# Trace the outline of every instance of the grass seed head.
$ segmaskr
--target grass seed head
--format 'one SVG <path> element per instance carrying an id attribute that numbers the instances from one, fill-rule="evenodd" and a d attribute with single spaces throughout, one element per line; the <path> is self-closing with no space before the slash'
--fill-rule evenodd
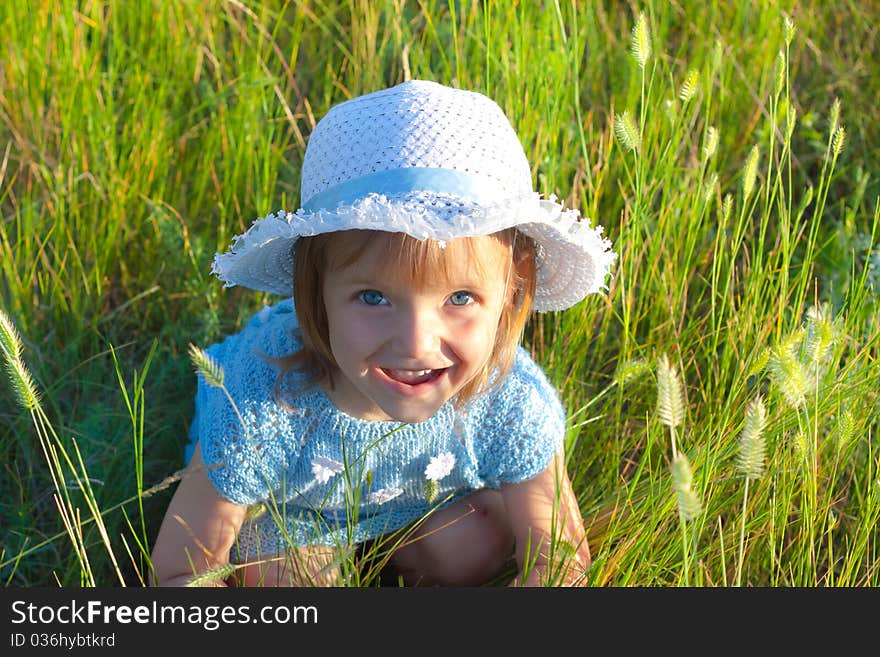
<path id="1" fill-rule="evenodd" d="M 791 44 L 796 32 L 796 26 L 790 17 L 786 14 L 784 17 L 783 22 L 784 40 L 787 47 Z"/>
<path id="2" fill-rule="evenodd" d="M 772 351 L 770 348 L 764 348 L 753 361 L 748 371 L 748 376 L 756 376 L 767 367 Z"/>
<path id="3" fill-rule="evenodd" d="M 17 330 L 8 315 L 0 309 L 0 349 L 7 360 L 20 360 L 22 352 L 22 342 Z"/>
<path id="4" fill-rule="evenodd" d="M 742 183 L 743 199 L 745 203 L 748 200 L 754 190 L 756 182 L 759 157 L 758 145 L 754 145 L 750 152 L 742 173 Z"/>
<path id="5" fill-rule="evenodd" d="M 614 128 L 618 139 L 623 146 L 628 150 L 638 152 L 641 150 L 641 135 L 639 129 L 628 110 L 620 114 L 615 114 Z"/>
<path id="6" fill-rule="evenodd" d="M 224 384 L 224 372 L 219 363 L 215 360 L 204 350 L 191 344 L 189 346 L 189 353 L 190 359 L 198 373 L 202 375 L 206 383 L 213 387 L 222 388 Z"/>
<path id="7" fill-rule="evenodd" d="M 811 365 L 820 366 L 825 362 L 835 341 L 834 330 L 827 304 L 819 306 L 813 306 L 808 309 L 806 327 L 802 343 L 805 357 Z"/>
<path id="8" fill-rule="evenodd" d="M 787 111 L 786 134 L 786 138 L 790 140 L 797 122 L 797 111 L 794 105 L 790 105 Z"/>
<path id="9" fill-rule="evenodd" d="M 651 370 L 650 364 L 646 361 L 642 359 L 632 359 L 618 366 L 614 376 L 614 382 L 619 386 L 623 387 L 629 383 L 639 379 Z"/>
<path id="10" fill-rule="evenodd" d="M 696 92 L 699 79 L 699 72 L 694 69 L 690 69 L 687 74 L 684 82 L 679 92 L 679 97 L 682 102 L 686 104 L 692 99 Z"/>
<path id="11" fill-rule="evenodd" d="M 765 466 L 765 447 L 764 432 L 766 425 L 766 409 L 761 397 L 756 397 L 747 406 L 744 426 L 739 438 L 739 449 L 736 464 L 738 470 L 748 478 L 757 479 L 763 475 Z"/>
<path id="12" fill-rule="evenodd" d="M 40 399 L 31 374 L 24 362 L 22 356 L 23 346 L 21 338 L 10 318 L 0 309 L 0 349 L 12 387 L 21 405 L 28 411 L 34 411 L 39 407 Z"/>
<path id="13" fill-rule="evenodd" d="M 682 387 L 675 369 L 669 362 L 666 354 L 661 354 L 658 360 L 657 373 L 657 413 L 662 423 L 667 426 L 674 427 L 682 424 L 684 417 L 684 407 L 682 391 Z"/>
<path id="14" fill-rule="evenodd" d="M 212 569 L 200 573 L 187 582 L 186 587 L 201 587 L 210 584 L 224 581 L 236 571 L 237 567 L 235 564 L 225 564 L 225 565 Z"/>
<path id="15" fill-rule="evenodd" d="M 832 104 L 829 119 L 829 134 L 834 135 L 838 128 L 841 106 L 839 98 L 835 98 Z"/>
<path id="16" fill-rule="evenodd" d="M 777 96 L 782 93 L 785 87 L 786 77 L 786 58 L 783 50 L 779 50 L 776 59 L 775 78 L 776 86 L 775 90 Z"/>
<path id="17" fill-rule="evenodd" d="M 703 190 L 704 201 L 708 204 L 712 199 L 715 193 L 718 183 L 718 176 L 717 172 L 712 172 L 704 183 Z"/>
<path id="18" fill-rule="evenodd" d="M 267 506 L 263 503 L 256 503 L 248 506 L 245 515 L 245 522 L 252 522 L 263 516 L 267 511 Z"/>
<path id="19" fill-rule="evenodd" d="M 707 130 L 704 143 L 702 149 L 702 154 L 703 162 L 706 163 L 715 155 L 719 139 L 719 133 L 715 126 L 710 126 Z"/>
<path id="20" fill-rule="evenodd" d="M 683 453 L 679 453 L 673 460 L 671 466 L 673 485 L 676 495 L 680 517 L 686 520 L 693 520 L 701 514 L 702 506 L 699 497 L 693 487 L 693 480 L 691 467 L 687 458 Z"/>
<path id="21" fill-rule="evenodd" d="M 432 479 L 426 479 L 424 486 L 424 493 L 426 500 L 428 504 L 432 504 L 436 499 L 439 492 L 439 485 L 437 481 Z"/>
<path id="22" fill-rule="evenodd" d="M 647 19 L 644 13 L 640 13 L 636 23 L 632 30 L 631 45 L 631 53 L 641 69 L 645 68 L 647 62 L 650 58 L 652 52 L 650 31 Z"/>
<path id="23" fill-rule="evenodd" d="M 804 405 L 806 401 L 806 395 L 809 389 L 808 375 L 802 364 L 790 349 L 782 348 L 776 348 L 771 351 L 767 367 L 771 379 L 789 405 L 796 408 Z"/>
<path id="24" fill-rule="evenodd" d="M 733 203 L 733 197 L 731 193 L 726 194 L 722 203 L 721 222 L 722 225 L 726 225 L 730 218 L 732 213 Z"/>
<path id="25" fill-rule="evenodd" d="M 7 361 L 7 370 L 9 374 L 13 389 L 20 403 L 26 411 L 34 411 L 38 409 L 40 405 L 40 398 L 30 373 L 20 358 L 13 360 Z"/>
<path id="26" fill-rule="evenodd" d="M 835 446 L 838 452 L 843 452 L 850 444 L 855 434 L 855 419 L 851 410 L 847 409 L 841 413 L 834 432 L 835 442 Z"/>
<path id="27" fill-rule="evenodd" d="M 835 132 L 832 143 L 832 151 L 835 156 L 839 156 L 845 148 L 846 136 L 845 128 L 843 126 L 839 126 Z"/>

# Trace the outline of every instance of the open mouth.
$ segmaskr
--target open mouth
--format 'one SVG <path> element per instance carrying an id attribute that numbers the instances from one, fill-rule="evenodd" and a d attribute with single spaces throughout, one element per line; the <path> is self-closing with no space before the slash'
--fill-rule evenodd
<path id="1" fill-rule="evenodd" d="M 445 372 L 447 368 L 435 369 L 413 370 L 408 370 L 381 368 L 382 372 L 390 379 L 399 383 L 413 386 L 431 382 L 435 380 Z"/>

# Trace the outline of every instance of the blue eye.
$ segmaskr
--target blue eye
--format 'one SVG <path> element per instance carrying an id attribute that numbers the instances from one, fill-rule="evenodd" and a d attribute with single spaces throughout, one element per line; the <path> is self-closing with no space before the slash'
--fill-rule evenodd
<path id="1" fill-rule="evenodd" d="M 473 302 L 472 296 L 469 292 L 463 291 L 455 291 L 449 298 L 450 304 L 457 306 L 464 306 L 469 304 Z"/>
<path id="2" fill-rule="evenodd" d="M 388 304 L 383 294 L 376 290 L 365 290 L 359 294 L 359 298 L 367 305 L 375 306 L 384 304 Z"/>

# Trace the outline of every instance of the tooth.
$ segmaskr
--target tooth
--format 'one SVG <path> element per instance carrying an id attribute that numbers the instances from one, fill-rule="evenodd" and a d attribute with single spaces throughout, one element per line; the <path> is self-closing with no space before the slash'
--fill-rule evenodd
<path id="1" fill-rule="evenodd" d="M 427 369 L 418 370 L 398 369 L 387 369 L 386 372 L 393 378 L 406 383 L 414 384 L 427 377 L 433 374 L 434 369 L 429 368 Z"/>

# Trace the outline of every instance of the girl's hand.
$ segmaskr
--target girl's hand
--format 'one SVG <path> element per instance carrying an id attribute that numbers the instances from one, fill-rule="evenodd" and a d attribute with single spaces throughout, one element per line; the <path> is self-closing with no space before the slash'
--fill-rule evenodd
<path id="1" fill-rule="evenodd" d="M 151 556 L 154 573 L 154 586 L 186 586 L 199 574 L 229 565 L 229 553 L 245 517 L 247 507 L 234 504 L 221 497 L 208 478 L 197 445 L 189 466 L 172 498 L 159 531 Z M 225 582 L 221 579 L 199 578 L 201 586 L 224 586 Z"/>
<path id="2" fill-rule="evenodd" d="M 565 467 L 564 454 L 561 449 L 545 470 L 534 478 L 517 484 L 506 484 L 501 488 L 516 542 L 515 555 L 521 573 L 511 582 L 510 586 L 545 586 L 549 585 L 580 586 L 585 584 L 585 574 L 591 559 L 582 517 Z M 524 580 L 522 574 L 525 569 L 527 573 Z"/>

